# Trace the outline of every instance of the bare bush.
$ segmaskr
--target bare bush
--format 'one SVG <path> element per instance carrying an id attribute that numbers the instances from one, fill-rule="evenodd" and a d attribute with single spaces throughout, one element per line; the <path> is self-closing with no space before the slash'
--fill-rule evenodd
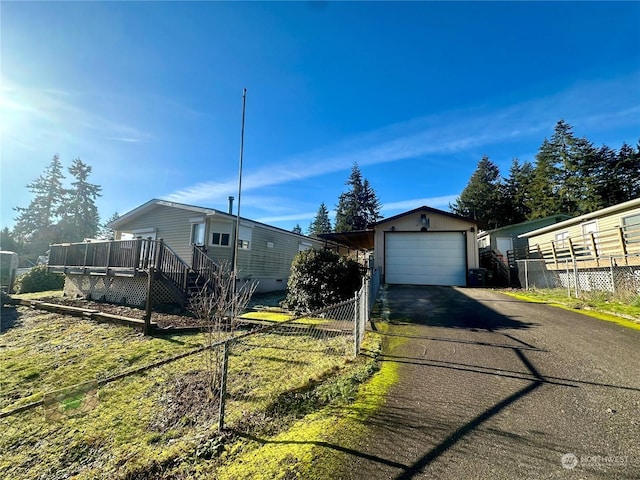
<path id="1" fill-rule="evenodd" d="M 244 310 L 248 304 L 257 286 L 257 282 L 247 282 L 238 286 L 237 275 L 231 269 L 227 262 L 222 262 L 216 270 L 210 274 L 197 294 L 192 297 L 189 308 L 196 318 L 196 323 L 205 330 L 207 346 L 206 354 L 207 392 L 211 400 L 218 396 L 223 372 L 224 352 L 221 344 L 226 340 L 233 337 L 238 325 L 238 317 Z"/>

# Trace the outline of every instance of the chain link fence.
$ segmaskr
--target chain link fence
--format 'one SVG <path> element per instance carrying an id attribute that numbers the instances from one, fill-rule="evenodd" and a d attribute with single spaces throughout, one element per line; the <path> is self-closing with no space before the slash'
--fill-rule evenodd
<path id="1" fill-rule="evenodd" d="M 25 479 L 145 478 L 156 467 L 160 472 L 170 461 L 191 461 L 216 455 L 221 449 L 220 433 L 223 427 L 244 431 L 278 425 L 279 410 L 292 393 L 304 391 L 350 362 L 359 350 L 379 283 L 379 276 L 375 273 L 364 281 L 362 289 L 351 300 L 308 314 L 277 322 L 241 319 L 238 328 L 220 341 L 211 342 L 207 332 L 168 335 L 158 338 L 144 337 L 129 328 L 47 313 L 38 316 L 19 318 L 0 338 L 1 346 L 14 351 L 15 357 L 5 358 L 0 388 L 0 478 Z M 20 356 L 29 354 L 38 351 L 32 360 L 50 367 L 27 370 L 20 364 Z M 25 313 L 34 311 L 21 307 Z"/>
<path id="2" fill-rule="evenodd" d="M 554 263 L 540 259 L 516 260 L 520 284 L 526 289 L 556 289 L 563 288 L 567 290 L 567 295 L 578 297 L 583 293 L 592 292 L 609 292 L 621 300 L 626 301 L 636 298 L 640 295 L 640 255 L 628 255 L 599 259 L 597 262 L 593 260 L 565 260 Z"/>

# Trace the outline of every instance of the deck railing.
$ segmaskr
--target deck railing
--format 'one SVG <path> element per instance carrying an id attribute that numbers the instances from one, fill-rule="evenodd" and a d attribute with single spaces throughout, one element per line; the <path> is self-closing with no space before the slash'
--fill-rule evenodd
<path id="1" fill-rule="evenodd" d="M 48 267 L 89 268 L 145 270 L 154 265 L 156 252 L 156 244 L 161 243 L 154 240 L 141 238 L 130 240 L 88 242 L 50 245 Z"/>
<path id="2" fill-rule="evenodd" d="M 516 260 L 533 259 L 543 259 L 549 268 L 559 268 L 569 261 L 580 261 L 584 268 L 597 267 L 604 261 L 608 265 L 608 258 L 622 256 L 626 258 L 635 255 L 640 255 L 640 223 L 580 235 L 528 246 L 527 248 L 514 250 L 513 255 Z"/>
<path id="3" fill-rule="evenodd" d="M 192 270 L 199 275 L 200 279 L 205 282 L 209 281 L 213 285 L 215 282 L 213 280 L 218 269 L 218 265 L 208 256 L 203 246 L 193 245 Z"/>
<path id="4" fill-rule="evenodd" d="M 212 279 L 218 267 L 214 261 L 209 258 L 203 248 L 194 245 L 191 267 L 161 240 L 137 238 L 132 240 L 104 241 L 75 243 L 51 245 L 48 266 L 54 271 L 107 274 L 135 275 L 139 272 L 148 272 L 152 266 L 157 274 L 161 274 L 185 294 L 188 293 L 190 271 L 196 273 L 202 283 Z"/>

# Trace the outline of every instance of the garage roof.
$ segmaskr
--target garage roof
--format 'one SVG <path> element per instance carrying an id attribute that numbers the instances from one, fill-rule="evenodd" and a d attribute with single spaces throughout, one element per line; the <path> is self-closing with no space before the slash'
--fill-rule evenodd
<path id="1" fill-rule="evenodd" d="M 396 220 L 396 219 L 416 213 L 425 211 L 428 212 L 446 216 L 469 222 L 469 223 L 477 225 L 479 222 L 476 220 L 449 212 L 444 211 L 430 207 L 426 206 L 422 206 L 415 209 L 393 216 L 388 218 L 382 219 L 374 224 L 373 223 L 373 227 L 388 222 Z"/>

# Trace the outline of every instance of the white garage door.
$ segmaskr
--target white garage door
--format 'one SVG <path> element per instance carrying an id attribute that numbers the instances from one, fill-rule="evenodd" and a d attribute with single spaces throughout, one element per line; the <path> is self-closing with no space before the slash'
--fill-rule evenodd
<path id="1" fill-rule="evenodd" d="M 466 282 L 466 267 L 465 236 L 459 232 L 431 232 L 399 233 L 387 233 L 385 237 L 385 279 L 387 283 L 394 284 L 427 285 L 451 285 L 464 286 Z"/>

